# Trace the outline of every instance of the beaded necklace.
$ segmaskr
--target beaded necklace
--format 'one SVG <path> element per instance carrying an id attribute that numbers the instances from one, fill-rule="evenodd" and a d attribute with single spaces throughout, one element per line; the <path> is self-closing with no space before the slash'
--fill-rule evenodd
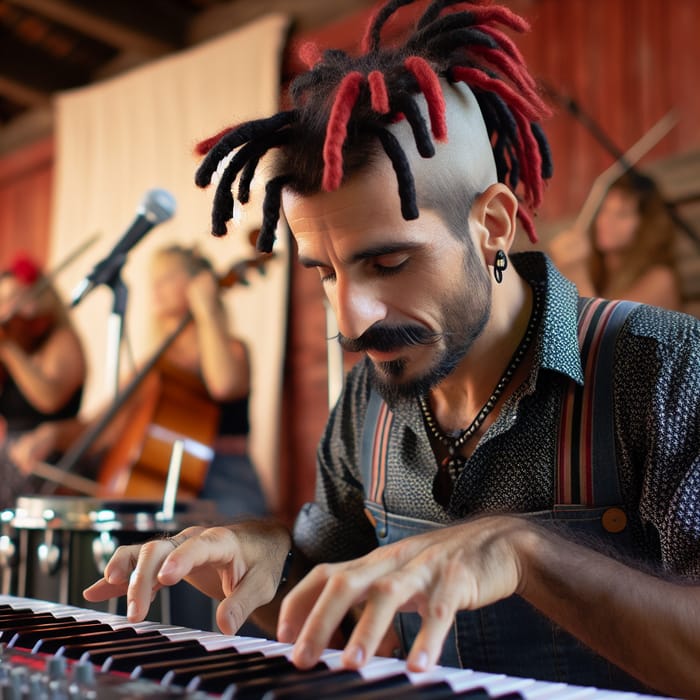
<path id="1" fill-rule="evenodd" d="M 469 459 L 457 453 L 477 431 L 491 412 L 525 356 L 535 334 L 540 316 L 542 294 L 538 286 L 534 290 L 533 306 L 528 325 L 522 338 L 504 372 L 487 401 L 470 424 L 456 436 L 450 436 L 440 429 L 428 403 L 426 396 L 420 395 L 418 401 L 427 427 L 430 433 L 436 440 L 447 448 L 448 455 L 440 461 L 433 485 L 433 495 L 436 501 L 445 508 L 449 505 L 454 481 Z"/>

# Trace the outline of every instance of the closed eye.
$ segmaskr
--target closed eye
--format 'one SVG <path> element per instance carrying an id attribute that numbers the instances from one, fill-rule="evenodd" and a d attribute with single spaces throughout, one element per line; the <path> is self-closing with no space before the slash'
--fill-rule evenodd
<path id="1" fill-rule="evenodd" d="M 375 257 L 372 261 L 372 265 L 377 273 L 382 276 L 388 276 L 400 272 L 409 261 L 409 256 L 405 252 L 395 253 Z"/>
<path id="2" fill-rule="evenodd" d="M 336 278 L 335 271 L 331 268 L 319 266 L 318 265 L 317 269 L 319 273 L 322 284 L 327 282 L 332 281 Z"/>

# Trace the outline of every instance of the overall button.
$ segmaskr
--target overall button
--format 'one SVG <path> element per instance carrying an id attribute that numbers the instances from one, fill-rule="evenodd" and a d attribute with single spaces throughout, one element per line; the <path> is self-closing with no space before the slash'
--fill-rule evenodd
<path id="1" fill-rule="evenodd" d="M 610 533 L 618 533 L 623 531 L 627 524 L 627 517 L 624 511 L 618 507 L 610 507 L 602 514 L 601 521 L 604 529 Z"/>

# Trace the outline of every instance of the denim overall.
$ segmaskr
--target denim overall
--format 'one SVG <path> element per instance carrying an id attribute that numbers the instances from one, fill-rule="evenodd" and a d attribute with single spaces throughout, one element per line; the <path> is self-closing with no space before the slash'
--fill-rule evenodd
<path id="1" fill-rule="evenodd" d="M 556 503 L 551 511 L 531 513 L 528 517 L 565 523 L 571 532 L 595 537 L 629 554 L 635 552 L 624 512 L 616 469 L 607 468 L 615 463 L 611 387 L 613 356 L 616 334 L 632 307 L 631 303 L 587 299 L 580 301 L 578 326 L 582 365 L 586 379 L 583 388 L 575 384 L 563 402 L 556 470 Z M 443 647 L 439 664 L 497 673 L 613 689 L 650 692 L 646 687 L 590 650 L 519 597 L 513 596 L 478 610 L 459 612 Z M 372 392 L 363 431 L 362 464 L 366 511 L 375 528 L 379 544 L 385 545 L 444 525 L 387 512 L 383 497 L 385 467 L 391 428 L 391 410 L 376 393 Z M 396 623 L 404 654 L 409 650 L 420 628 L 421 618 L 415 613 L 398 613 Z M 595 431 L 592 425 L 591 410 L 595 410 Z"/>

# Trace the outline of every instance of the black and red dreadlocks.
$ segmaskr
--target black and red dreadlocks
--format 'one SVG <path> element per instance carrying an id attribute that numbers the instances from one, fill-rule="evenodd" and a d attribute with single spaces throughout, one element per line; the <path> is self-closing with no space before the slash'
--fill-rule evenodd
<path id="1" fill-rule="evenodd" d="M 267 182 L 263 206 L 263 221 L 256 248 L 265 253 L 272 250 L 279 213 L 282 189 L 287 186 L 302 194 L 338 189 L 345 177 L 365 165 L 376 152 L 378 140 L 396 172 L 403 217 L 408 220 L 419 217 L 414 182 L 406 155 L 387 125 L 405 118 L 410 125 L 418 152 L 427 159 L 436 153 L 431 136 L 439 142 L 447 139 L 444 99 L 439 79 L 467 84 L 476 97 L 490 138 L 499 182 L 507 183 L 514 191 L 521 184 L 524 205 L 534 211 L 541 202 L 544 179 L 551 177 L 552 168 L 548 144 L 538 122 L 550 112 L 539 96 L 518 48 L 496 24 L 521 33 L 529 28 L 525 20 L 504 7 L 471 3 L 460 0 L 434 0 L 419 19 L 413 32 L 399 48 L 381 48 L 381 31 L 387 20 L 399 9 L 415 0 L 389 0 L 375 15 L 364 38 L 361 56 L 353 57 L 340 50 L 326 50 L 321 55 L 316 47 L 307 45 L 300 53 L 310 68 L 293 82 L 290 89 L 293 108 L 268 118 L 243 123 L 199 144 L 198 153 L 207 154 L 196 174 L 196 185 L 206 188 L 222 160 L 236 151 L 221 175 L 214 198 L 211 230 L 216 237 L 224 235 L 235 205 L 231 188 L 240 173 L 237 198 L 242 204 L 248 201 L 251 182 L 260 159 L 270 148 L 279 148 L 281 156 L 275 167 L 277 173 Z M 518 215 L 531 241 L 537 241 L 530 213 L 521 205 Z M 421 93 L 427 102 L 430 132 L 414 97 Z"/>

